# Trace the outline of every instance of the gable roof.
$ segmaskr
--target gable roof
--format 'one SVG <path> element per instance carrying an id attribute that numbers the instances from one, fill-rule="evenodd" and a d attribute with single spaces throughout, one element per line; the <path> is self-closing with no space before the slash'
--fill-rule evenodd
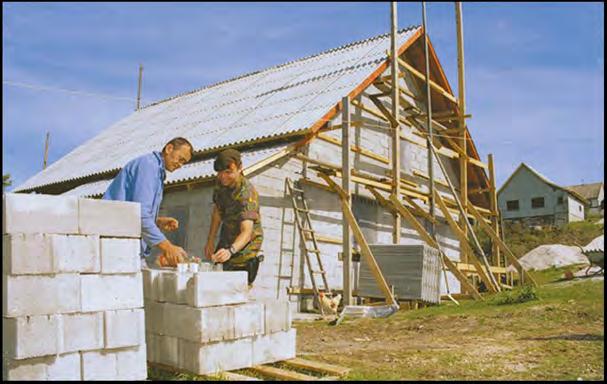
<path id="1" fill-rule="evenodd" d="M 195 151 L 193 163 L 204 160 L 225 147 L 236 147 L 241 150 L 264 143 L 298 139 L 319 129 L 339 110 L 343 96 L 355 97 L 388 68 L 388 53 L 390 46 L 390 34 L 383 34 L 291 62 L 248 74 L 166 99 L 149 105 L 129 115 L 103 131 L 16 188 L 14 192 L 64 193 L 75 188 L 99 190 L 100 180 L 111 178 L 132 158 L 159 149 L 173 137 L 182 136 L 191 141 Z M 398 31 L 398 54 L 410 53 L 412 66 L 423 68 L 420 57 L 423 30 L 417 25 Z M 430 42 L 431 77 L 451 93 L 451 89 Z M 488 186 L 488 179 L 483 169 L 469 165 L 469 184 Z M 190 174 L 186 178 L 182 176 L 186 168 L 175 171 L 175 180 L 192 180 L 205 176 Z M 478 154 L 468 131 L 468 154 L 478 160 Z M 445 102 L 433 96 L 433 109 L 445 109 Z M 488 199 L 480 195 L 473 198 Z"/>
<path id="2" fill-rule="evenodd" d="M 598 198 L 601 188 L 603 188 L 603 182 L 598 182 L 600 183 L 585 184 L 569 186 L 567 188 L 577 193 L 582 196 L 586 199 Z"/>
<path id="3" fill-rule="evenodd" d="M 525 168 L 541 180 L 552 187 L 563 191 L 570 194 L 584 204 L 588 204 L 588 201 L 582 196 L 578 193 L 574 191 L 567 188 L 561 186 L 553 182 L 546 177 L 530 166 L 522 162 L 512 174 L 508 178 L 500 188 L 497 192 L 498 196 L 505 187 L 506 187 L 513 178 L 521 169 Z"/>

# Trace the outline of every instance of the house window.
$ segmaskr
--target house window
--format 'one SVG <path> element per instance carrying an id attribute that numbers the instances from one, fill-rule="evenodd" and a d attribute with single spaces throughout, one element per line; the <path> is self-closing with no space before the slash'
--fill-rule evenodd
<path id="1" fill-rule="evenodd" d="M 514 200 L 512 201 L 507 201 L 507 211 L 515 211 L 519 210 L 519 202 L 518 200 Z"/>
<path id="2" fill-rule="evenodd" d="M 561 196 L 560 195 L 557 199 L 557 204 L 559 205 L 563 205 L 564 201 L 563 197 Z"/>
<path id="3" fill-rule="evenodd" d="M 544 198 L 542 197 L 535 197 L 537 198 L 532 198 L 531 201 L 532 208 L 543 208 L 544 206 Z"/>

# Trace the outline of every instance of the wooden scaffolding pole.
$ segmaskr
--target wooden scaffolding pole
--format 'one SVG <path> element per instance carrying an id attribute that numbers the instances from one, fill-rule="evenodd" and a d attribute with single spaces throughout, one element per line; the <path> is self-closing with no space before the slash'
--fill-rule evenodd
<path id="1" fill-rule="evenodd" d="M 45 143 L 45 147 L 43 161 L 43 170 L 46 169 L 48 157 L 48 150 L 49 146 L 50 132 L 47 132 L 46 137 Z"/>
<path id="2" fill-rule="evenodd" d="M 467 227 L 463 221 L 467 221 L 468 184 L 467 167 L 467 149 L 465 119 L 465 92 L 464 69 L 463 25 L 462 14 L 462 9 L 461 2 L 455 2 L 457 38 L 457 50 L 458 54 L 457 58 L 458 68 L 458 127 L 461 135 L 460 144 L 461 154 L 459 158 L 460 180 L 460 192 L 465 214 L 461 216 L 461 225 L 466 236 L 468 231 Z M 461 259 L 468 264 L 469 256 L 463 251 Z"/>
<path id="3" fill-rule="evenodd" d="M 492 213 L 491 222 L 492 220 L 492 225 L 498 237 L 500 237 L 500 230 L 499 211 L 497 203 L 496 186 L 496 182 L 494 168 L 494 164 L 493 155 L 489 153 L 488 158 L 489 176 L 490 186 L 489 190 L 490 198 L 490 206 Z M 498 245 L 494 242 L 492 242 L 492 258 L 496 266 L 501 266 L 500 255 L 500 249 Z M 505 261 L 504 264 L 505 267 Z"/>
<path id="4" fill-rule="evenodd" d="M 142 82 L 142 77 L 143 67 L 141 63 L 139 66 L 138 89 L 136 105 L 136 111 L 140 109 L 141 90 Z"/>
<path id="5" fill-rule="evenodd" d="M 435 200 L 434 193 L 435 189 L 434 184 L 434 166 L 433 155 L 431 148 L 433 145 L 432 109 L 430 78 L 430 72 L 428 46 L 428 36 L 426 18 L 426 11 L 425 2 L 422 2 L 422 14 L 424 34 L 424 50 L 425 62 L 426 102 L 426 111 L 427 147 L 427 161 L 429 185 L 429 190 L 430 216 L 434 218 L 435 216 Z M 433 220 L 430 224 L 430 232 L 433 237 L 435 234 L 435 226 Z"/>
<path id="6" fill-rule="evenodd" d="M 349 97 L 347 96 L 342 99 L 342 145 L 341 149 L 342 153 L 342 188 L 346 196 L 346 200 L 349 206 L 351 206 L 351 193 L 350 189 L 351 173 L 352 168 L 350 158 L 350 136 L 349 132 L 350 124 L 350 104 Z M 348 220 L 342 220 L 342 243 L 343 265 L 343 301 L 344 305 L 352 305 L 352 286 L 351 281 L 352 259 L 351 231 Z"/>
<path id="7" fill-rule="evenodd" d="M 397 175 L 393 179 L 393 187 L 392 194 L 397 197 L 401 195 L 401 185 L 399 181 L 399 177 L 401 168 L 400 163 L 400 135 L 399 112 L 398 66 L 397 41 L 397 2 L 393 1 L 391 4 L 391 60 L 392 96 L 392 116 L 395 120 L 392 124 L 393 131 L 392 135 L 392 167 L 393 175 Z M 393 244 L 399 244 L 401 235 L 401 224 L 400 215 L 394 213 L 393 220 Z"/>

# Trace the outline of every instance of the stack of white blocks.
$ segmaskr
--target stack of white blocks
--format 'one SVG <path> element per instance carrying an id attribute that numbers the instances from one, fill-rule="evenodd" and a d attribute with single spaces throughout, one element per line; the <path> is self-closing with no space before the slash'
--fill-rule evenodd
<path id="1" fill-rule="evenodd" d="M 209 374 L 294 358 L 296 353 L 296 331 L 291 326 L 291 314 L 288 301 L 273 301 L 257 302 L 248 299 L 247 273 L 243 271 L 181 272 L 175 270 L 143 269 L 146 324 L 146 344 L 148 348 L 148 360 L 198 374 Z"/>
<path id="2" fill-rule="evenodd" d="M 140 205 L 135 203 L 83 199 L 73 196 L 57 196 L 8 193 L 3 198 L 3 379 L 14 380 L 139 380 L 147 378 L 142 279 L 139 255 L 140 219 Z"/>

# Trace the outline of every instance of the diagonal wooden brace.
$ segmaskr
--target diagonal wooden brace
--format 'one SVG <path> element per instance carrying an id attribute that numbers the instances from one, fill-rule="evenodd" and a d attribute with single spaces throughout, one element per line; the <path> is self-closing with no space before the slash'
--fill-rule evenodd
<path id="1" fill-rule="evenodd" d="M 479 300 L 483 300 L 483 299 L 474 286 L 469 282 L 467 278 L 444 253 L 438 243 L 430 236 L 422 225 L 418 222 L 410 211 L 393 195 L 391 195 L 390 200 L 399 214 L 409 222 L 417 231 L 425 242 L 432 247 L 438 250 L 445 264 L 448 268 L 456 277 L 465 288 L 471 292 L 473 297 Z"/>
<path id="2" fill-rule="evenodd" d="M 460 245 L 465 248 L 466 253 L 473 256 L 471 260 L 479 276 L 490 291 L 495 293 L 500 291 L 501 289 L 495 285 L 487 274 L 491 272 L 483 268 L 471 246 L 469 245 L 467 237 L 451 216 L 440 194 L 435 189 L 435 200 L 441 210 L 453 232 L 457 235 L 460 241 Z"/>
<path id="3" fill-rule="evenodd" d="M 353 214 L 349 203 L 345 191 L 339 186 L 327 175 L 319 171 L 317 175 L 323 179 L 339 196 L 341 201 L 343 213 L 351 228 L 354 236 L 361 249 L 361 252 L 369 268 L 386 299 L 387 304 L 398 304 L 395 299 L 390 288 L 387 283 L 375 259 Z"/>
<path id="4" fill-rule="evenodd" d="M 535 281 L 530 275 L 522 266 L 506 244 L 502 241 L 490 225 L 485 222 L 482 216 L 474 207 L 469 201 L 468 203 L 468 209 L 470 213 L 474 216 L 481 227 L 491 238 L 505 254 L 509 261 L 513 264 L 520 274 L 521 280 L 523 283 L 526 281 L 532 285 L 537 287 L 537 283 Z"/>

